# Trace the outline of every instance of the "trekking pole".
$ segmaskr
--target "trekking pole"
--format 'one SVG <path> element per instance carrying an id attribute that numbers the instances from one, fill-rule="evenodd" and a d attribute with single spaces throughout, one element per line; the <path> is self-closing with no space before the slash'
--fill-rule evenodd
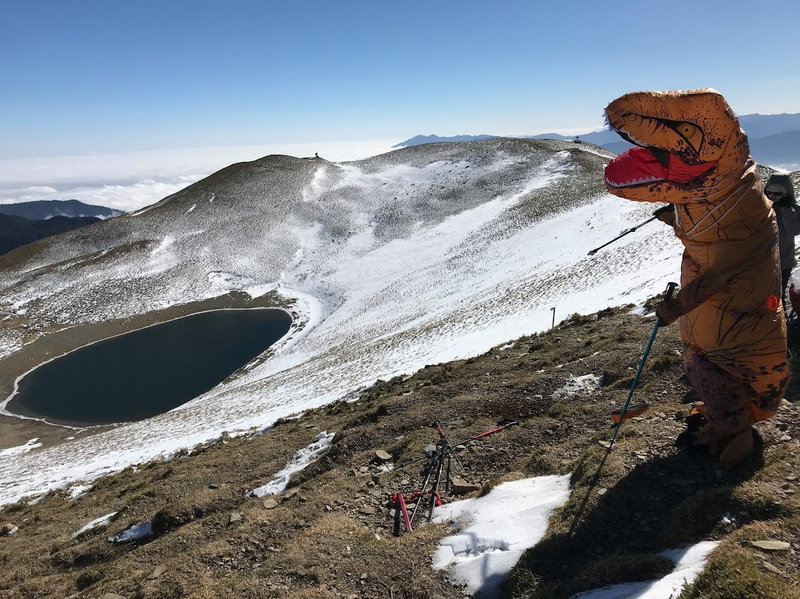
<path id="1" fill-rule="evenodd" d="M 495 427 L 491 429 L 475 435 L 463 441 L 456 444 L 456 447 L 495 433 L 515 426 L 519 425 L 519 422 L 514 420 L 504 420 L 497 423 Z"/>
<path id="2" fill-rule="evenodd" d="M 445 492 L 449 494 L 452 490 L 451 467 L 451 457 L 449 454 L 447 457 L 447 469 L 445 477 L 445 481 L 446 485 L 445 488 Z"/>
<path id="3" fill-rule="evenodd" d="M 638 382 L 638 380 L 651 348 L 657 332 L 662 323 L 661 319 L 657 315 L 655 325 L 641 360 L 633 381 L 626 401 L 620 413 L 620 416 L 613 435 L 610 441 L 606 443 L 601 442 L 602 445 L 611 448 L 615 441 L 618 432 L 624 420 L 625 414 Z M 678 284 L 670 281 L 665 292 L 665 299 L 670 299 L 674 291 Z"/>
<path id="4" fill-rule="evenodd" d="M 437 474 L 435 482 L 432 489 L 428 513 L 428 521 L 431 522 L 434 509 L 437 504 L 438 491 L 444 464 L 445 452 L 443 449 L 439 455 L 439 459 L 437 469 Z"/>
<path id="5" fill-rule="evenodd" d="M 423 500 L 424 494 L 431 476 L 435 463 L 435 458 L 433 455 L 429 460 L 423 473 L 424 475 L 424 480 L 416 502 L 409 519 L 409 523 L 413 522 L 413 520 L 418 509 Z M 438 451 L 436 455 L 438 456 Z"/>
<path id="6" fill-rule="evenodd" d="M 613 243 L 623 237 L 635 231 L 639 228 L 657 219 L 662 213 L 672 209 L 672 205 L 667 205 L 656 210 L 652 217 L 640 223 L 625 231 L 616 237 L 596 248 L 588 252 L 588 255 L 593 255 L 601 249 Z"/>
<path id="7" fill-rule="evenodd" d="M 394 532 L 394 536 L 400 536 L 400 520 L 401 514 L 407 532 L 413 532 L 411 522 L 409 517 L 405 500 L 402 493 L 397 493 L 392 496 L 392 501 L 396 504 L 395 513 Z"/>

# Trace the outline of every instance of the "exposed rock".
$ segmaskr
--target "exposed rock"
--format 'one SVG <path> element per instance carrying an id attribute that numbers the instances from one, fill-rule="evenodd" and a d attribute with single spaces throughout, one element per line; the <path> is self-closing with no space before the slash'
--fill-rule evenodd
<path id="1" fill-rule="evenodd" d="M 18 531 L 18 527 L 10 523 L 7 523 L 0 528 L 0 537 L 10 536 Z"/>
<path id="2" fill-rule="evenodd" d="M 279 503 L 273 498 L 268 498 L 263 500 L 263 505 L 265 509 L 273 509 L 277 507 L 278 507 Z"/>
<path id="3" fill-rule="evenodd" d="M 480 487 L 478 485 L 472 484 L 466 481 L 462 478 L 455 475 L 452 479 L 451 491 L 455 496 L 464 495 L 470 493 L 479 489 Z"/>
<path id="4" fill-rule="evenodd" d="M 384 463 L 388 462 L 392 460 L 392 455 L 387 452 L 383 450 L 376 450 L 374 455 L 375 455 L 374 461 L 380 463 Z"/>
<path id="5" fill-rule="evenodd" d="M 165 565 L 161 564 L 156 567 L 150 574 L 148 577 L 150 580 L 158 578 L 164 574 L 168 569 Z"/>
<path id="6" fill-rule="evenodd" d="M 232 512 L 230 515 L 229 519 L 229 523 L 231 524 L 239 522 L 243 519 L 241 513 L 237 512 Z"/>
<path id="7" fill-rule="evenodd" d="M 774 540 L 759 540 L 755 541 L 750 541 L 751 545 L 763 550 L 768 551 L 784 551 L 789 549 L 791 545 L 787 542 Z"/>
<path id="8" fill-rule="evenodd" d="M 764 561 L 762 565 L 767 570 L 775 574 L 781 575 L 785 575 L 785 572 L 775 566 L 769 562 L 768 561 Z"/>

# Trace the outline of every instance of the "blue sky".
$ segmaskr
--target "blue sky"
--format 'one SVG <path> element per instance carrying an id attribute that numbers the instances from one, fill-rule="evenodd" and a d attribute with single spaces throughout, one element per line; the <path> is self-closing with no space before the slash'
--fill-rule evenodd
<path id="1" fill-rule="evenodd" d="M 800 80 L 796 28 L 800 18 L 800 2 L 775 0 L 718 2 L 584 1 L 360 1 L 139 0 L 135 2 L 83 0 L 0 0 L 1 158 L 123 152 L 128 150 L 407 138 L 417 134 L 526 134 L 601 126 L 604 105 L 630 90 L 714 87 L 724 93 L 737 113 L 800 112 Z"/>

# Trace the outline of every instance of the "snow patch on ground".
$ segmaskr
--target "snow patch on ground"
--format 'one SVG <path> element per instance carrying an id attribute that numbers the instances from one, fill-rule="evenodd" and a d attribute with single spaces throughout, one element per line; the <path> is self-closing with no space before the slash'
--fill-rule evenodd
<path id="1" fill-rule="evenodd" d="M 249 277 L 247 277 L 228 272 L 210 272 L 207 277 L 212 289 L 216 293 L 223 294 L 235 290 L 244 289 L 253 284 L 253 280 Z"/>
<path id="2" fill-rule="evenodd" d="M 433 559 L 434 569 L 447 569 L 449 578 L 457 584 L 464 585 L 470 594 L 478 593 L 481 599 L 497 596 L 499 588 L 526 549 L 535 545 L 545 534 L 551 512 L 566 502 L 570 494 L 569 475 L 540 477 L 503 483 L 497 486 L 486 496 L 447 504 L 435 508 L 433 522 L 451 521 L 462 528 L 458 533 L 442 539 Z"/>
<path id="3" fill-rule="evenodd" d="M 72 500 L 78 499 L 85 496 L 94 489 L 94 485 L 90 484 L 81 484 L 72 486 L 67 489 L 67 493 Z"/>
<path id="4" fill-rule="evenodd" d="M 588 395 L 600 388 L 603 379 L 602 375 L 589 374 L 576 377 L 570 374 L 568 379 L 564 386 L 554 391 L 551 397 L 556 400 L 577 395 Z"/>
<path id="5" fill-rule="evenodd" d="M 260 497 L 279 494 L 284 491 L 292 475 L 302 470 L 312 463 L 322 455 L 327 452 L 336 433 L 328 433 L 324 431 L 316 436 L 314 442 L 296 452 L 292 458 L 282 470 L 275 474 L 272 481 L 251 491 L 250 496 Z"/>
<path id="6" fill-rule="evenodd" d="M 122 532 L 109 538 L 108 541 L 116 544 L 132 542 L 150 537 L 153 535 L 152 520 L 147 520 L 147 521 L 136 524 L 126 529 Z"/>
<path id="7" fill-rule="evenodd" d="M 690 585 L 704 567 L 708 556 L 719 543 L 712 541 L 704 541 L 688 548 L 669 550 L 659 554 L 674 562 L 676 566 L 672 573 L 660 579 L 649 581 L 615 585 L 574 595 L 571 599 L 672 599 L 678 597 L 685 586 Z"/>
<path id="8" fill-rule="evenodd" d="M 112 512 L 91 521 L 86 524 L 71 534 L 71 538 L 75 538 L 90 530 L 100 527 L 107 526 L 113 519 L 117 512 Z"/>
<path id="9" fill-rule="evenodd" d="M 43 445 L 38 442 L 38 437 L 30 440 L 23 445 L 0 450 L 0 457 L 8 457 L 23 454 L 28 452 Z"/>
<path id="10" fill-rule="evenodd" d="M 546 532 L 550 515 L 567 501 L 570 494 L 569 475 L 537 477 L 500 484 L 485 496 L 438 506 L 434 511 L 434 522 L 451 522 L 458 532 L 441 540 L 433 558 L 433 568 L 447 570 L 448 578 L 456 585 L 463 586 L 468 593 L 484 599 L 490 599 L 499 596 L 500 587 L 525 551 L 539 542 Z M 675 569 L 665 577 L 651 581 L 614 585 L 577 594 L 570 599 L 674 599 L 703 569 L 708 556 L 718 542 L 704 541 L 690 547 L 665 551 L 659 554 L 675 562 Z"/>

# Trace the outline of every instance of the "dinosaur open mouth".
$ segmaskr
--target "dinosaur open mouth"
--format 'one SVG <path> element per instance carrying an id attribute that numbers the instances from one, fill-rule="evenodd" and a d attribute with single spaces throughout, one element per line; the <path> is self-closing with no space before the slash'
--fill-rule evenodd
<path id="1" fill-rule="evenodd" d="M 701 176 L 712 168 L 717 162 L 706 162 L 693 165 L 687 164 L 676 155 L 658 148 L 640 147 L 634 147 L 613 159 L 607 166 L 605 170 L 605 179 L 609 186 L 616 187 L 624 187 L 641 186 L 664 181 L 679 183 L 686 183 Z"/>

